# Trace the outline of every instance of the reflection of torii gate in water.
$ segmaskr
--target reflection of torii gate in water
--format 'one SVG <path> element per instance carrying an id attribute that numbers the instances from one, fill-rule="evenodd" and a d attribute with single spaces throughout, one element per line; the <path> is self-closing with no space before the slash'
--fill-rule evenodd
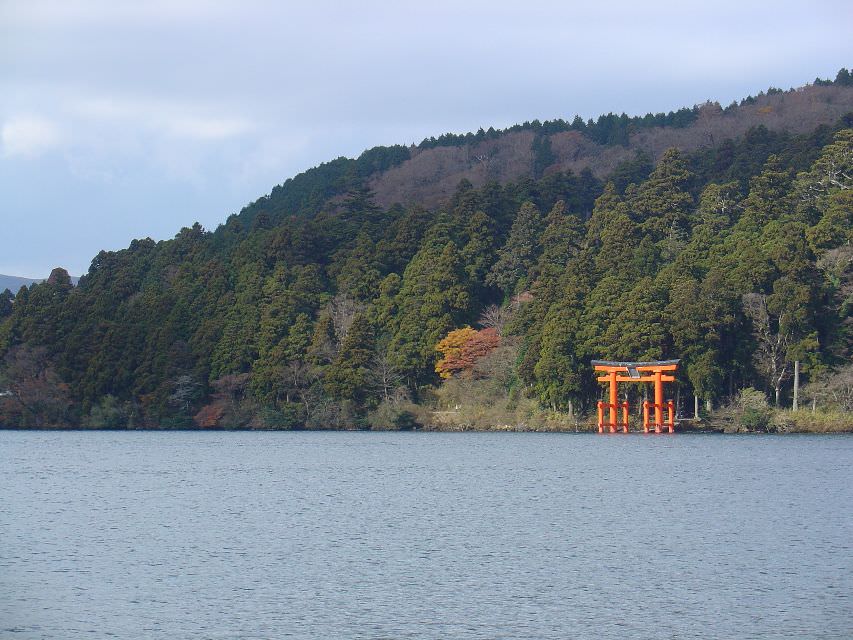
<path id="1" fill-rule="evenodd" d="M 607 426 L 609 432 L 614 433 L 620 429 L 627 434 L 629 430 L 628 420 L 629 410 L 628 402 L 618 403 L 617 386 L 619 382 L 654 382 L 654 402 L 643 401 L 643 429 L 646 434 L 653 428 L 655 433 L 661 433 L 663 428 L 668 428 L 669 433 L 674 433 L 674 405 L 672 399 L 664 403 L 663 394 L 663 382 L 675 382 L 674 374 L 680 360 L 641 362 L 622 362 L 593 360 L 591 363 L 595 371 L 607 373 L 597 379 L 599 383 L 609 383 L 609 403 L 598 402 L 598 430 L 601 434 Z M 604 408 L 609 408 L 609 421 L 604 421 Z M 622 422 L 617 420 L 618 408 L 622 408 Z M 650 411 L 654 408 L 654 422 L 650 422 Z M 667 422 L 663 420 L 663 408 L 667 409 Z M 663 372 L 673 372 L 668 374 Z"/>

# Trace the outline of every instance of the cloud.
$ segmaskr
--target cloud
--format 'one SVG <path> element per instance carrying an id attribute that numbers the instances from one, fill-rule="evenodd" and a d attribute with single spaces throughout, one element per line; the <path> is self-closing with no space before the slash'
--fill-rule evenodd
<path id="1" fill-rule="evenodd" d="M 0 132 L 0 138 L 4 156 L 11 156 L 35 157 L 59 145 L 63 141 L 60 129 L 54 122 L 37 116 L 27 115 L 12 118 L 4 123 Z"/>
<path id="2" fill-rule="evenodd" d="M 185 22 L 203 20 L 218 16 L 234 14 L 239 8 L 239 4 L 232 1 L 211 2 L 207 0 L 148 0 L 144 2 L 121 0 L 12 0 L 1 7 L 4 20 L 16 26 L 59 27 L 65 29 L 79 25 L 95 25 L 112 24 L 130 21 L 152 23 Z"/>
<path id="3" fill-rule="evenodd" d="M 192 138 L 198 140 L 218 140 L 237 136 L 248 131 L 251 127 L 247 121 L 239 118 L 214 118 L 198 116 L 187 116 L 168 119 L 165 123 L 165 129 L 174 136 Z"/>
<path id="4" fill-rule="evenodd" d="M 165 100 L 91 97 L 76 102 L 71 109 L 77 116 L 103 123 L 107 121 L 115 121 L 132 127 L 138 130 L 140 127 L 174 137 L 203 141 L 216 141 L 239 136 L 248 132 L 254 128 L 250 121 L 242 117 L 213 114 L 208 106 Z"/>

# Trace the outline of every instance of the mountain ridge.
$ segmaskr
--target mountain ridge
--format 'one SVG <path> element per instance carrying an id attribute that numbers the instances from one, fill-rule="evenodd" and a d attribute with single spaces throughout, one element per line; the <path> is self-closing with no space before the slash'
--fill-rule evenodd
<path id="1" fill-rule="evenodd" d="M 698 118 L 685 127 L 664 126 L 640 129 L 629 133 L 628 145 L 601 145 L 579 131 L 558 132 L 547 136 L 555 160 L 544 168 L 543 174 L 568 170 L 578 173 L 588 167 L 597 178 L 605 178 L 622 162 L 631 159 L 637 150 L 646 153 L 656 163 L 666 150 L 673 147 L 688 153 L 704 147 L 713 147 L 726 140 L 744 135 L 751 127 L 763 126 L 772 131 L 784 131 L 794 134 L 804 133 L 819 125 L 831 125 L 853 109 L 853 87 L 809 85 L 789 92 L 760 95 L 751 102 L 726 111 L 717 103 L 706 103 L 698 107 Z M 441 205 L 450 198 L 460 180 L 467 179 L 477 188 L 493 178 L 499 182 L 533 176 L 535 132 L 530 131 L 509 133 L 495 141 L 486 141 L 466 149 L 447 147 L 417 151 L 411 159 L 370 179 L 368 184 L 376 193 L 377 203 L 383 206 L 417 203 L 428 207 Z M 442 166 L 441 174 L 433 183 L 419 184 L 414 176 L 429 174 L 432 166 Z"/>
<path id="2" fill-rule="evenodd" d="M 688 153 L 740 137 L 753 128 L 762 126 L 773 132 L 805 133 L 820 125 L 831 125 L 853 111 L 853 85 L 842 69 L 835 82 L 820 81 L 784 91 L 772 88 L 725 107 L 713 101 L 663 114 L 636 116 L 608 114 L 585 122 L 577 117 L 570 123 L 564 120 L 534 121 L 496 131 L 480 129 L 477 133 L 449 134 L 426 139 L 418 145 L 373 147 L 354 159 L 341 157 L 306 170 L 272 188 L 270 193 L 245 206 L 235 218 L 249 224 L 262 211 L 276 220 L 292 215 L 303 215 L 332 204 L 350 189 L 365 183 L 374 191 L 377 204 L 386 207 L 396 204 L 436 207 L 447 203 L 462 179 L 478 187 L 490 181 L 504 183 L 526 177 L 534 178 L 560 171 L 580 172 L 587 168 L 599 179 L 607 177 L 619 164 L 630 160 L 639 151 L 649 156 L 654 164 L 671 146 Z"/>
<path id="3" fill-rule="evenodd" d="M 7 289 L 14 294 L 23 286 L 29 286 L 35 283 L 41 282 L 45 279 L 35 279 L 9 275 L 4 274 L 0 274 L 0 292 L 4 291 Z"/>

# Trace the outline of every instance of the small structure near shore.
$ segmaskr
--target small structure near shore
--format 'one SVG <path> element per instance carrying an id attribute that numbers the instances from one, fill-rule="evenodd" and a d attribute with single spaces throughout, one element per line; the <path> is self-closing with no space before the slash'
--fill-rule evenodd
<path id="1" fill-rule="evenodd" d="M 663 401 L 663 382 L 675 382 L 674 374 L 680 360 L 639 362 L 627 362 L 592 360 L 591 364 L 595 370 L 607 374 L 597 378 L 599 383 L 609 383 L 609 402 L 598 402 L 598 432 L 603 433 L 606 427 L 611 434 L 620 430 L 629 433 L 629 402 L 618 403 L 618 382 L 654 382 L 654 402 L 643 401 L 643 431 L 648 434 L 652 429 L 656 433 L 661 433 L 665 427 L 669 433 L 674 433 L 674 417 L 675 413 L 673 400 Z M 622 409 L 622 421 L 618 420 L 619 409 Z M 654 421 L 650 420 L 650 412 L 654 409 Z M 663 409 L 667 409 L 667 418 L 664 422 Z M 604 420 L 606 407 L 608 411 L 608 421 Z"/>

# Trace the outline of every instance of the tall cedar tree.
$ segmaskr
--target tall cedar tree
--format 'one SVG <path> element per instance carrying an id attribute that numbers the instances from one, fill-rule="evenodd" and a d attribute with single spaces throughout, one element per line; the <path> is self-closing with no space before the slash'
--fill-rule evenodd
<path id="1" fill-rule="evenodd" d="M 498 259 L 486 277 L 486 283 L 499 287 L 508 297 L 524 289 L 529 283 L 528 279 L 530 270 L 536 262 L 540 251 L 539 238 L 543 230 L 543 219 L 537 207 L 531 202 L 525 202 L 521 207 L 511 229 L 506 243 L 498 253 Z"/>

